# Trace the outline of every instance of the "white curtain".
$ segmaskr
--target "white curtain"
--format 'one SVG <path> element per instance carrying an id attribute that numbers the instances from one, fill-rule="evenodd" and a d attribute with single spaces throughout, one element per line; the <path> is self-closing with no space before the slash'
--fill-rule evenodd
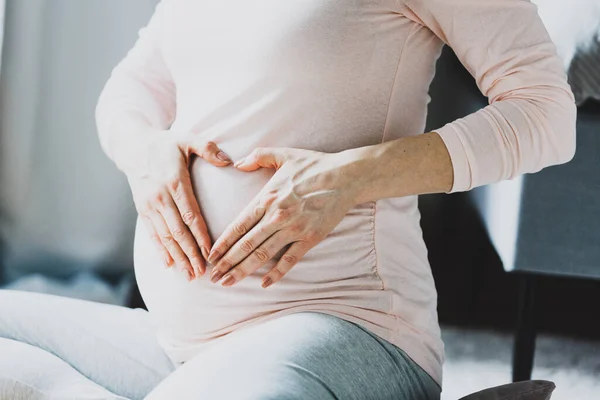
<path id="1" fill-rule="evenodd" d="M 139 29 L 148 22 L 157 0 L 1 0 L 6 6 L 6 19 L 4 41 L 4 60 L 0 77 L 0 244 L 0 263 L 8 279 L 30 272 L 45 272 L 62 275 L 84 269 L 129 271 L 131 267 L 133 233 L 136 215 L 127 182 L 101 151 L 96 134 L 94 111 L 98 96 L 112 69 L 133 45 Z"/>

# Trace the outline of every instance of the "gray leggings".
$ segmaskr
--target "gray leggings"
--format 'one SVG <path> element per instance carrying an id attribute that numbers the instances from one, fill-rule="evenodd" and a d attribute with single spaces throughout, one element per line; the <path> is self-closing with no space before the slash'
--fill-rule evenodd
<path id="1" fill-rule="evenodd" d="M 0 399 L 24 400 L 29 399 L 106 399 L 111 400 L 144 399 L 233 399 L 237 400 L 298 399 L 361 399 L 427 400 L 440 398 L 440 387 L 400 349 L 353 323 L 325 314 L 314 312 L 299 312 L 234 332 L 178 368 L 174 367 L 155 340 L 155 331 L 149 314 L 145 311 L 39 294 L 0 290 Z"/>

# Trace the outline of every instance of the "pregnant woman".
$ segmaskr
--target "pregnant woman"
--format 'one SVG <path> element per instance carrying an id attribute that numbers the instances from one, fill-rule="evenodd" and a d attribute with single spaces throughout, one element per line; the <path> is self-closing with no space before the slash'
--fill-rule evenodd
<path id="1" fill-rule="evenodd" d="M 20 331 L 11 336 L 52 352 L 94 382 L 121 397 L 159 399 L 439 399 L 444 355 L 436 311 L 436 293 L 419 224 L 417 194 L 463 191 L 571 160 L 575 146 L 575 106 L 561 63 L 534 6 L 527 0 L 290 0 L 216 1 L 163 0 L 132 50 L 114 70 L 97 105 L 97 121 L 103 148 L 128 178 L 139 214 L 135 244 L 135 274 L 149 313 L 55 298 L 45 302 L 88 321 L 87 330 L 75 335 L 66 321 L 65 334 L 48 344 Z M 435 63 L 444 43 L 452 47 L 491 104 L 486 108 L 431 132 L 423 133 Z"/>

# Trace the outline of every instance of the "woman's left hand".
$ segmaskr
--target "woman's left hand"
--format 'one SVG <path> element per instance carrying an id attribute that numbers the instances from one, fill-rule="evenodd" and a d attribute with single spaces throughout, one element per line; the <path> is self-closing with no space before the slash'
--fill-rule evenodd
<path id="1" fill-rule="evenodd" d="M 324 239 L 339 223 L 350 209 L 359 203 L 360 189 L 367 178 L 364 173 L 369 170 L 365 160 L 356 156 L 355 152 L 328 153 L 286 148 L 259 148 L 233 165 L 240 170 L 250 172 L 262 168 L 271 168 L 277 171 L 261 191 L 236 219 L 226 229 L 213 246 L 208 259 L 214 266 L 211 275 L 211 282 L 216 282 L 223 278 L 222 286 L 231 286 L 257 270 L 287 246 L 285 252 L 274 267 L 264 275 L 262 284 L 265 288 L 278 281 L 312 248 Z"/>

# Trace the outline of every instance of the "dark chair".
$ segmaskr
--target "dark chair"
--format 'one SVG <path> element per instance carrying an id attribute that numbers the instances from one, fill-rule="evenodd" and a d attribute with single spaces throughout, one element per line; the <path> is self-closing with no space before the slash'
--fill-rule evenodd
<path id="1" fill-rule="evenodd" d="M 535 345 L 536 306 L 534 302 L 536 282 L 548 275 L 594 279 L 600 278 L 600 103 L 588 103 L 578 109 L 577 136 L 577 154 L 569 164 L 548 168 L 540 172 L 497 184 L 475 189 L 470 195 L 490 238 L 507 272 L 516 275 L 520 283 L 520 295 L 513 358 L 513 382 L 531 379 Z M 428 129 L 433 129 L 453 120 L 462 117 L 487 105 L 487 100 L 478 90 L 473 79 L 456 58 L 450 49 L 445 48 L 438 63 L 437 74 L 430 91 L 432 98 L 429 111 Z"/>

